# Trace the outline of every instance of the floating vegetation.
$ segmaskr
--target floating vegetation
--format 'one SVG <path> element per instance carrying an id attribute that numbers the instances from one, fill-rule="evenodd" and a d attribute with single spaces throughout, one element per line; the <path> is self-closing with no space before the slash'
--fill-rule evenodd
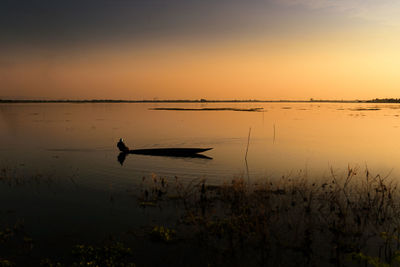
<path id="1" fill-rule="evenodd" d="M 19 266 L 14 262 L 17 262 L 21 255 L 29 255 L 32 251 L 34 244 L 33 239 L 25 232 L 24 225 L 22 221 L 18 221 L 14 224 L 1 224 L 0 229 L 0 266 Z"/>
<path id="2" fill-rule="evenodd" d="M 131 262 L 133 253 L 131 249 L 126 247 L 121 243 L 117 242 L 108 246 L 100 247 L 96 247 L 88 245 L 76 245 L 72 252 L 75 260 L 72 266 L 108 266 L 106 267 L 128 266 L 132 267 L 137 265 Z"/>
<path id="3" fill-rule="evenodd" d="M 380 108 L 356 108 L 354 109 L 350 109 L 348 110 L 355 111 L 377 111 L 382 109 Z"/>
<path id="4" fill-rule="evenodd" d="M 132 249 L 127 247 L 122 243 L 118 242 L 113 242 L 112 244 L 103 246 L 81 245 L 76 245 L 72 250 L 72 256 L 71 260 L 64 262 L 53 261 L 49 258 L 42 259 L 39 266 L 50 267 L 58 267 L 71 266 L 75 267 L 82 266 L 90 266 L 97 267 L 95 266 L 114 267 L 133 267 L 137 265 L 132 262 L 133 256 Z"/>
<path id="5" fill-rule="evenodd" d="M 39 266 L 52 267 L 75 266 L 87 266 L 122 267 L 132 267 L 136 266 L 132 261 L 133 254 L 131 248 L 126 247 L 123 243 L 118 242 L 114 242 L 110 245 L 101 246 L 81 245 L 76 245 L 72 250 L 72 262 L 55 262 L 48 258 L 42 259 Z"/>
<path id="6" fill-rule="evenodd" d="M 15 265 L 10 261 L 5 259 L 1 259 L 0 257 L 0 266 L 3 267 L 10 267 Z"/>
<path id="7" fill-rule="evenodd" d="M 256 112 L 260 112 L 264 111 L 263 108 L 149 108 L 149 110 L 156 110 L 175 111 L 239 111 Z"/>
<path id="8" fill-rule="evenodd" d="M 155 226 L 150 233 L 152 240 L 156 241 L 171 242 L 176 234 L 175 230 L 162 226 Z"/>

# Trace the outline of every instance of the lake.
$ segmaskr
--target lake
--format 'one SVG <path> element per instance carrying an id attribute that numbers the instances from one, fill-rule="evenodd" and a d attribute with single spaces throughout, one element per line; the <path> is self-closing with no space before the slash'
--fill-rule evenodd
<path id="1" fill-rule="evenodd" d="M 305 175 L 311 179 L 346 173 L 348 167 L 357 168 L 361 174 L 367 167 L 372 173 L 388 176 L 395 180 L 399 180 L 400 140 L 400 104 L 334 103 L 111 103 L 82 104 L 48 103 L 44 104 L 0 104 L 0 166 L 3 179 L 0 185 L 0 210 L 4 224 L 22 220 L 32 237 L 48 240 L 49 244 L 58 238 L 68 238 L 74 241 L 93 240 L 111 233 L 116 233 L 149 224 L 157 220 L 168 222 L 172 219 L 169 213 L 158 213 L 138 208 L 137 197 L 143 178 L 155 176 L 170 178 L 177 177 L 186 184 L 195 179 L 206 179 L 208 183 L 217 184 L 239 177 L 254 182 L 267 178 L 273 179 L 283 176 Z M 182 158 L 135 155 L 128 155 L 122 166 L 117 159 L 119 152 L 115 144 L 122 137 L 130 148 L 186 147 L 213 147 L 203 154 L 210 158 Z M 151 110 L 153 108 L 264 108 L 259 112 L 233 111 L 193 111 Z"/>

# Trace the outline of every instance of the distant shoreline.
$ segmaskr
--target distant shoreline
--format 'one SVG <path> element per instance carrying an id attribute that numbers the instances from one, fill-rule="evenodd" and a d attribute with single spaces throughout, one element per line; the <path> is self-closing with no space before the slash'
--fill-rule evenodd
<path id="1" fill-rule="evenodd" d="M 103 99 L 81 100 L 32 100 L 24 99 L 20 100 L 12 99 L 0 99 L 0 104 L 3 103 L 400 103 L 400 99 L 384 99 L 362 100 L 207 100 L 203 99 L 197 100 L 119 100 Z"/>

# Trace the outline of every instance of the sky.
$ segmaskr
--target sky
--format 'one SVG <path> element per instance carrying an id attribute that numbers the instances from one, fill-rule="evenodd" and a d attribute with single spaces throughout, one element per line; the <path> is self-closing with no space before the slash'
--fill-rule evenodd
<path id="1" fill-rule="evenodd" d="M 400 98 L 400 2 L 392 0 L 165 0 L 87 0 L 73 1 L 51 0 L 1 0 L 0 5 L 0 99 L 178 99 L 263 99 L 267 100 L 344 99 Z"/>

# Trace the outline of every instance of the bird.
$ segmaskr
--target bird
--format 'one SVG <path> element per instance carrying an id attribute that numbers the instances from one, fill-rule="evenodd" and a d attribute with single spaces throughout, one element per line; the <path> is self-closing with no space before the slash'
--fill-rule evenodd
<path id="1" fill-rule="evenodd" d="M 126 143 L 124 143 L 122 138 L 120 138 L 119 143 L 118 141 L 117 146 L 121 152 L 125 152 L 125 153 L 129 151 L 129 148 L 124 144 Z"/>

